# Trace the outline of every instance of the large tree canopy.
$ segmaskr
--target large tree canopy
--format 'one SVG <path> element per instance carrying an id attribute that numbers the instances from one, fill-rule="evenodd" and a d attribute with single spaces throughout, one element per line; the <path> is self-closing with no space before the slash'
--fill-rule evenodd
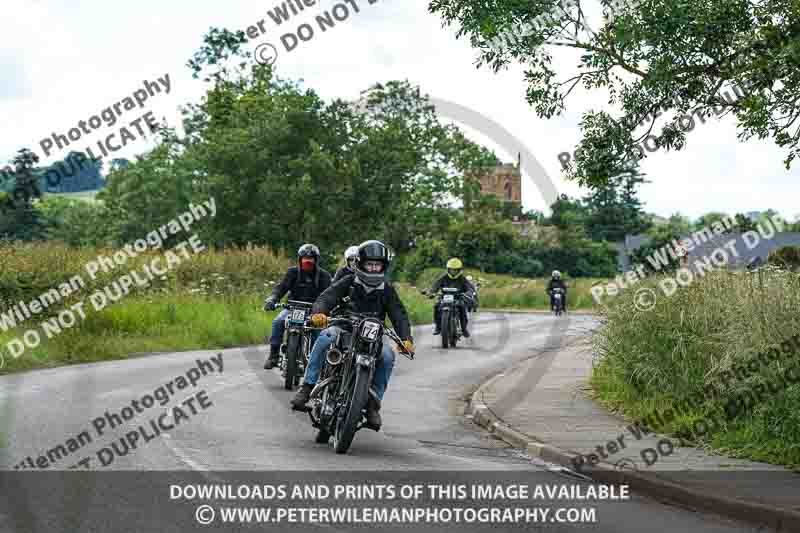
<path id="1" fill-rule="evenodd" d="M 787 151 L 786 168 L 800 152 L 800 67 L 800 3 L 796 0 L 566 0 L 562 6 L 555 0 L 431 0 L 429 10 L 442 16 L 446 25 L 458 24 L 457 37 L 468 36 L 473 47 L 479 50 L 478 66 L 488 65 L 497 70 L 515 60 L 526 66 L 527 99 L 539 116 L 548 118 L 561 113 L 572 90 L 580 83 L 587 89 L 606 89 L 610 106 L 619 112 L 608 112 L 609 106 L 585 113 L 582 122 L 583 138 L 579 146 L 581 157 L 567 174 L 582 184 L 593 186 L 631 168 L 631 162 L 639 158 L 639 143 L 651 135 L 659 109 L 673 110 L 674 115 L 661 129 L 657 142 L 662 149 L 682 149 L 691 122 L 677 119 L 685 115 L 704 121 L 716 108 L 718 116 L 736 115 L 741 139 L 770 137 Z M 553 65 L 554 50 L 567 47 L 581 52 L 576 71 L 561 80 Z M 601 21 L 587 20 L 586 10 L 609 15 Z M 737 98 L 729 91 L 746 92 L 746 96 Z M 729 97 L 719 94 L 727 87 Z"/>

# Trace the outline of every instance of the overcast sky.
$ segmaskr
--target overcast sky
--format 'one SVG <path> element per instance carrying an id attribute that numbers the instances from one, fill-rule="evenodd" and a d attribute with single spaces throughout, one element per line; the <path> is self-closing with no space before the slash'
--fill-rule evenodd
<path id="1" fill-rule="evenodd" d="M 440 19 L 427 12 L 428 0 L 378 0 L 371 6 L 367 0 L 354 0 L 361 10 L 323 33 L 318 30 L 312 39 L 288 53 L 283 50 L 279 37 L 337 4 L 339 0 L 325 0 L 294 17 L 291 22 L 277 26 L 266 13 L 283 2 L 232 0 L 159 1 L 55 0 L 4 0 L 0 46 L 0 117 L 0 156 L 4 165 L 20 147 L 29 147 L 42 157 L 39 141 L 55 132 L 63 133 L 139 89 L 145 79 L 153 81 L 169 72 L 172 84 L 171 93 L 150 97 L 144 108 L 125 112 L 119 124 L 111 128 L 103 126 L 93 136 L 86 136 L 69 148 L 83 150 L 147 111 L 178 126 L 178 105 L 198 101 L 205 89 L 203 83 L 192 79 L 186 62 L 200 45 L 204 34 L 211 26 L 242 30 L 264 18 L 267 34 L 250 42 L 253 50 L 260 42 L 271 42 L 280 50 L 276 65 L 280 77 L 302 80 L 325 98 L 353 99 L 374 82 L 406 78 L 430 95 L 464 105 L 503 124 L 517 138 L 524 142 L 548 173 L 560 193 L 575 195 L 581 190 L 562 179 L 557 153 L 572 150 L 579 139 L 578 124 L 583 111 L 605 107 L 603 95 L 581 93 L 570 100 L 568 114 L 548 120 L 540 119 L 524 100 L 523 68 L 517 66 L 498 73 L 474 65 L 477 54 L 464 39 L 455 39 L 455 28 L 443 28 Z M 772 208 L 793 221 L 800 212 L 800 162 L 787 172 L 781 161 L 786 155 L 769 140 L 737 141 L 734 118 L 712 119 L 689 134 L 689 146 L 680 152 L 651 153 L 641 166 L 652 182 L 640 190 L 647 211 L 665 216 L 678 211 L 693 218 L 709 211 L 742 212 Z M 544 209 L 544 201 L 531 180 L 523 178 L 524 208 Z M 110 157 L 130 157 L 152 148 L 152 142 L 138 139 Z M 516 154 L 503 153 L 492 141 L 470 131 L 472 138 L 493 148 L 504 161 L 516 160 Z M 566 53 L 558 63 L 567 75 L 574 71 L 575 55 Z M 68 149 L 42 160 L 48 164 L 65 155 Z"/>

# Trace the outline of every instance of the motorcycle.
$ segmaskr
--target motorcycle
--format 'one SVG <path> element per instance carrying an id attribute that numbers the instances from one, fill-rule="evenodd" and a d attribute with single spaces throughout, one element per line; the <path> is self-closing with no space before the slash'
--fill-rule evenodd
<path id="1" fill-rule="evenodd" d="M 552 309 L 556 317 L 564 313 L 563 300 L 563 294 L 564 290 L 560 288 L 552 289 L 553 302 Z"/>
<path id="2" fill-rule="evenodd" d="M 284 389 L 291 390 L 299 384 L 308 363 L 312 345 L 310 333 L 316 329 L 308 325 L 312 303 L 289 300 L 287 304 L 277 304 L 275 308 L 284 308 L 290 310 L 286 317 L 283 340 L 279 352 L 279 367 L 284 378 Z"/>
<path id="3" fill-rule="evenodd" d="M 350 448 L 356 432 L 364 427 L 375 430 L 380 429 L 366 425 L 365 414 L 369 394 L 375 395 L 370 388 L 378 359 L 382 357 L 383 337 L 387 336 L 397 344 L 402 354 L 413 361 L 414 353 L 406 351 L 398 335 L 373 315 L 367 314 L 347 313 L 331 318 L 328 325 L 340 328 L 325 356 L 326 362 L 317 384 L 311 392 L 306 406 L 313 427 L 317 429 L 316 443 L 328 443 L 332 435 L 335 452 L 343 455 Z"/>
<path id="4" fill-rule="evenodd" d="M 466 305 L 464 294 L 459 289 L 445 287 L 440 290 L 442 294 L 440 301 L 440 327 L 442 348 L 447 349 L 449 347 L 455 348 L 458 342 L 462 337 L 462 333 L 460 315 L 460 309 Z"/>

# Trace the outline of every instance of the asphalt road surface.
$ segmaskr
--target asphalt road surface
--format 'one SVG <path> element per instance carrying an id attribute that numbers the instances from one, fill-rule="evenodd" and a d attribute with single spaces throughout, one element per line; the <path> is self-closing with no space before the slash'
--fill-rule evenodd
<path id="1" fill-rule="evenodd" d="M 265 347 L 224 350 L 222 354 L 222 371 L 207 363 L 207 375 L 189 373 L 200 360 L 209 361 L 220 352 L 202 351 L 142 356 L 123 361 L 77 366 L 0 377 L 0 468 L 8 471 L 44 456 L 49 471 L 69 468 L 84 459 L 96 471 L 182 471 L 203 481 L 225 481 L 232 471 L 273 471 L 261 476 L 274 482 L 281 479 L 280 471 L 327 472 L 334 480 L 337 472 L 364 471 L 380 473 L 387 479 L 402 479 L 403 475 L 455 476 L 459 473 L 496 472 L 525 476 L 533 483 L 589 485 L 586 481 L 552 465 L 533 460 L 483 431 L 464 417 L 465 400 L 480 383 L 516 362 L 556 348 L 573 336 L 597 326 L 594 318 L 579 315 L 557 318 L 547 315 L 481 313 L 473 317 L 472 336 L 456 349 L 442 350 L 428 325 L 414 328 L 418 356 L 412 362 L 400 355 L 382 407 L 384 426 L 380 432 L 359 431 L 348 455 L 335 455 L 331 445 L 316 444 L 307 414 L 292 412 L 288 403 L 294 392 L 285 391 L 278 371 L 263 371 Z M 756 531 L 749 526 L 659 503 L 635 494 L 625 502 L 597 502 L 597 523 L 528 525 L 518 530 L 632 532 L 653 531 L 732 532 Z M 19 524 L 36 521 L 43 506 L 5 485 L 9 501 L 4 512 L 0 506 L 0 531 L 36 530 Z M 134 400 L 149 395 L 168 382 L 174 384 L 167 407 L 152 406 L 112 430 L 104 413 L 119 413 Z M 136 449 L 124 449 L 119 439 L 140 424 L 152 435 L 159 414 L 191 396 L 193 409 L 184 403 L 185 418 L 173 413 L 162 421 L 176 426 L 144 443 L 139 436 Z M 280 530 L 347 531 L 346 525 L 290 525 Z M 461 524 L 458 531 L 507 531 L 512 526 Z M 381 526 L 383 530 L 441 531 L 441 525 L 416 525 L 411 529 L 395 526 Z M 197 384 L 181 389 L 176 377 L 189 375 Z M 152 492 L 168 497 L 153 473 Z M 62 444 L 66 452 L 47 459 L 47 452 Z M 102 436 L 98 435 L 98 416 L 106 419 Z M 164 526 L 163 531 L 194 531 L 189 527 L 173 529 Z M 91 436 L 91 443 L 79 439 L 82 432 Z M 149 531 L 143 524 L 132 530 Z M 112 450 L 99 457 L 99 449 Z M 118 453 L 110 446 L 116 441 Z"/>

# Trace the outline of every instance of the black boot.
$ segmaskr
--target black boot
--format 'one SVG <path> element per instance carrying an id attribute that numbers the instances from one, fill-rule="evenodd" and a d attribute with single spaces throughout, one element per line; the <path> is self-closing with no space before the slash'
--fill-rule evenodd
<path id="1" fill-rule="evenodd" d="M 380 413 L 381 405 L 380 401 L 370 394 L 366 408 L 366 426 L 378 432 L 382 424 Z"/>
<path id="2" fill-rule="evenodd" d="M 273 368 L 278 364 L 279 360 L 279 351 L 280 347 L 271 345 L 270 348 L 270 354 L 265 363 L 264 368 L 265 370 L 269 370 Z"/>
<path id="3" fill-rule="evenodd" d="M 464 338 L 469 338 L 470 336 L 470 334 L 468 330 L 466 325 L 462 325 L 462 334 Z"/>
<path id="4" fill-rule="evenodd" d="M 309 400 L 310 394 L 315 386 L 307 383 L 303 383 L 297 392 L 295 396 L 290 402 L 293 410 L 303 411 L 307 411 L 306 404 Z"/>

